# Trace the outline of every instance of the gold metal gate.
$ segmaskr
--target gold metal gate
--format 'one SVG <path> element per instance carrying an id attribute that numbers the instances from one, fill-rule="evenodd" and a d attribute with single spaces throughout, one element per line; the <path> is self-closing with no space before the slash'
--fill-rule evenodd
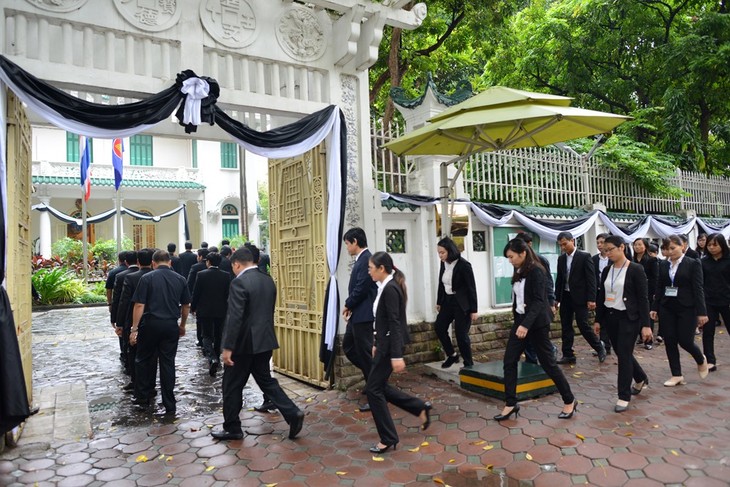
<path id="1" fill-rule="evenodd" d="M 32 397 L 31 304 L 31 248 L 30 225 L 31 159 L 31 128 L 21 102 L 8 90 L 7 95 L 7 205 L 8 232 L 6 243 L 7 259 L 6 284 L 16 328 L 22 360 L 26 386 L 30 401 Z"/>
<path id="2" fill-rule="evenodd" d="M 325 155 L 323 147 L 314 149 L 296 158 L 284 159 L 273 159 L 269 161 L 271 264 L 271 272 L 278 289 L 275 316 L 276 330 L 280 348 L 273 354 L 276 371 L 321 387 L 326 387 L 330 384 L 324 379 L 324 370 L 319 358 L 324 302 L 328 272 L 325 241 L 326 234 L 327 188 Z"/>

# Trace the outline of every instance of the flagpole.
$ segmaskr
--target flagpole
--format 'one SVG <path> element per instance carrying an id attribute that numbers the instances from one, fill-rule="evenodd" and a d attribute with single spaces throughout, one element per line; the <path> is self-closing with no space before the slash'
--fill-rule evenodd
<path id="1" fill-rule="evenodd" d="M 120 191 L 118 188 L 116 191 L 116 248 L 117 256 L 121 251 L 122 242 L 121 227 L 121 204 Z"/>
<path id="2" fill-rule="evenodd" d="M 88 242 L 87 219 L 87 209 L 85 195 L 85 190 L 82 186 L 82 192 L 81 196 L 82 204 L 82 244 L 83 266 L 83 277 L 84 283 L 88 284 Z"/>

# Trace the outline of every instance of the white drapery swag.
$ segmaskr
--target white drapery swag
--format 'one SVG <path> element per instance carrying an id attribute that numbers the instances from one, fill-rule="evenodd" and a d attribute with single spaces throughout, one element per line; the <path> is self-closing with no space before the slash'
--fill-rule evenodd
<path id="1" fill-rule="evenodd" d="M 171 210 L 159 215 L 152 216 L 146 215 L 121 206 L 120 214 L 126 214 L 138 219 L 159 222 L 164 218 L 174 215 L 181 211 L 185 210 L 186 206 L 183 204 Z M 53 207 L 40 203 L 31 207 L 32 210 L 43 211 L 47 211 L 52 215 L 65 223 L 73 223 L 79 226 L 83 225 L 82 219 L 73 217 L 62 212 Z M 87 218 L 87 224 L 93 224 L 102 222 L 112 217 L 116 214 L 116 209 L 110 209 L 93 216 Z"/>

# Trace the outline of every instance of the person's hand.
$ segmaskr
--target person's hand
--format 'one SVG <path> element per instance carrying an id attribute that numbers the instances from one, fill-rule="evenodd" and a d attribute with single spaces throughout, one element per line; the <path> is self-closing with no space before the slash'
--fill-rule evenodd
<path id="1" fill-rule="evenodd" d="M 558 310 L 558 306 L 557 303 L 550 307 L 550 308 L 553 315 L 556 315 Z"/>
<path id="2" fill-rule="evenodd" d="M 352 312 L 346 307 L 344 307 L 342 313 L 343 318 L 347 321 L 350 319 Z"/>
<path id="3" fill-rule="evenodd" d="M 701 328 L 709 321 L 708 316 L 704 315 L 702 316 L 698 316 L 697 319 L 697 324 L 699 328 Z"/>
<path id="4" fill-rule="evenodd" d="M 439 312 L 440 312 L 441 305 L 440 307 L 440 305 L 436 305 L 436 311 Z"/>
<path id="5" fill-rule="evenodd" d="M 587 308 L 590 310 L 595 310 L 596 308 L 596 303 L 593 301 L 588 301 L 587 304 Z"/>
<path id="6" fill-rule="evenodd" d="M 641 337 L 643 342 L 646 343 L 652 340 L 653 339 L 653 335 L 651 327 L 647 326 L 643 327 L 642 328 L 641 333 Z"/>
<path id="7" fill-rule="evenodd" d="M 232 359 L 232 350 L 226 349 L 225 348 L 222 352 L 222 361 L 224 365 L 230 367 L 234 365 L 234 363 Z"/>
<path id="8" fill-rule="evenodd" d="M 117 336 L 120 337 L 122 336 L 123 329 L 120 327 L 115 327 L 114 331 Z"/>
<path id="9" fill-rule="evenodd" d="M 133 331 L 130 333 L 129 342 L 131 346 L 136 346 L 138 341 L 138 331 Z"/>
<path id="10" fill-rule="evenodd" d="M 595 335 L 600 336 L 600 331 L 601 327 L 599 322 L 594 322 L 593 329 Z"/>
<path id="11" fill-rule="evenodd" d="M 376 353 L 376 346 L 373 346 L 372 349 L 372 357 L 375 357 Z"/>
<path id="12" fill-rule="evenodd" d="M 654 320 L 654 321 L 658 320 L 658 313 L 655 311 L 650 311 L 650 319 Z"/>
<path id="13" fill-rule="evenodd" d="M 471 322 L 475 324 L 478 318 L 478 313 L 471 313 L 470 318 L 471 316 Z"/>
<path id="14" fill-rule="evenodd" d="M 520 339 L 524 339 L 527 335 L 529 329 L 521 325 L 517 328 L 516 332 L 516 336 Z"/>
<path id="15" fill-rule="evenodd" d="M 392 368 L 395 373 L 399 373 L 404 371 L 406 367 L 406 365 L 404 359 L 400 358 L 398 359 L 391 359 L 391 362 Z"/>
<path id="16" fill-rule="evenodd" d="M 184 337 L 186 333 L 186 330 L 185 325 L 180 325 L 179 328 L 179 337 Z"/>

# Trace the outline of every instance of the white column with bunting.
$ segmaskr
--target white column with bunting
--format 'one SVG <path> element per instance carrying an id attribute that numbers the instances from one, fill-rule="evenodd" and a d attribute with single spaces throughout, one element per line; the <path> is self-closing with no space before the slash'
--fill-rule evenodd
<path id="1" fill-rule="evenodd" d="M 178 249 L 184 249 L 184 244 L 186 240 L 185 227 L 185 209 L 182 209 L 178 214 Z M 186 204 L 188 202 L 184 199 L 179 199 L 177 203 L 181 206 Z"/>
<path id="2" fill-rule="evenodd" d="M 40 254 L 47 259 L 52 257 L 52 232 L 50 214 L 48 211 L 41 211 L 39 217 L 40 233 L 39 231 L 40 249 Z M 46 206 L 50 206 L 51 197 L 45 196 L 40 198 L 40 202 Z"/>

